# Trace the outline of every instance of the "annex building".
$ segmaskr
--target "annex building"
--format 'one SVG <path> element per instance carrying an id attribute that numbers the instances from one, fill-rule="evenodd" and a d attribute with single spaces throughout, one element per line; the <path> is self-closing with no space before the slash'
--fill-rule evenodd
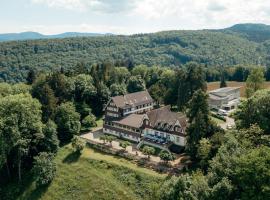
<path id="1" fill-rule="evenodd" d="M 112 97 L 105 108 L 105 117 L 103 127 L 103 133 L 109 134 L 127 139 L 138 143 L 138 145 L 145 144 L 154 146 L 165 149 L 172 144 L 180 146 L 185 146 L 186 141 L 185 136 L 186 136 L 185 132 L 187 125 L 186 117 L 184 114 L 172 112 L 168 106 L 154 109 L 155 102 L 147 91 L 143 91 L 141 92 L 132 93 L 121 96 Z"/>
<path id="2" fill-rule="evenodd" d="M 239 105 L 240 101 L 240 87 L 223 87 L 225 88 L 221 88 L 214 90 L 208 92 L 209 96 L 208 101 L 210 109 L 217 109 L 217 110 L 221 109 L 227 112 L 228 112 L 234 109 Z"/>

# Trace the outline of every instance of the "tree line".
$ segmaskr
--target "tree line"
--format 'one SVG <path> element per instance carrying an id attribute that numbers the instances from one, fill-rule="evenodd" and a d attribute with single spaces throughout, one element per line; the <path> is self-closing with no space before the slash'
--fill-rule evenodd
<path id="1" fill-rule="evenodd" d="M 0 81 L 17 82 L 25 81 L 27 76 L 27 72 L 31 69 L 48 72 L 57 70 L 61 66 L 67 70 L 75 67 L 77 63 L 82 61 L 88 65 L 109 61 L 116 65 L 129 66 L 143 64 L 149 66 L 174 67 L 178 67 L 192 61 L 207 65 L 207 67 L 234 66 L 239 64 L 246 65 L 255 64 L 269 66 L 269 60 L 268 56 L 269 48 L 268 41 L 261 43 L 252 42 L 236 33 L 229 32 L 205 31 L 171 31 L 149 34 L 141 34 L 130 36 L 113 36 L 72 38 L 58 39 L 30 40 L 25 41 L 3 42 L 0 46 Z"/>

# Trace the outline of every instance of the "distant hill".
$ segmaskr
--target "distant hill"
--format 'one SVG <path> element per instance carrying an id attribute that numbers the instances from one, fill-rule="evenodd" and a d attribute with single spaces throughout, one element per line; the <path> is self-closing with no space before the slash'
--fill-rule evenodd
<path id="1" fill-rule="evenodd" d="M 226 32 L 230 31 L 233 32 L 238 33 L 242 36 L 247 38 L 248 40 L 258 42 L 263 42 L 270 39 L 270 27 L 269 25 L 261 24 L 256 24 L 248 23 L 246 24 L 237 24 L 229 28 L 228 28 L 221 30 Z"/>
<path id="2" fill-rule="evenodd" d="M 36 70 L 49 71 L 61 68 L 68 69 L 76 67 L 77 64 L 82 62 L 89 66 L 92 64 L 107 61 L 115 62 L 127 65 L 127 63 L 135 65 L 144 64 L 150 66 L 157 65 L 155 66 L 177 67 L 188 62 L 193 61 L 209 66 L 229 66 L 241 64 L 246 65 L 253 65 L 260 64 L 270 66 L 270 35 L 268 31 L 269 26 L 260 24 L 239 24 L 226 29 L 214 30 L 198 30 L 190 31 L 186 30 L 166 31 L 148 34 L 139 34 L 128 36 L 122 35 L 105 35 L 102 37 L 99 35 L 89 34 L 93 37 L 78 37 L 81 36 L 88 36 L 83 33 L 66 33 L 55 36 L 43 36 L 37 33 L 25 33 L 23 39 L 30 38 L 35 40 L 1 42 L 0 49 L 0 81 L 16 82 L 25 81 L 29 69 L 35 68 Z"/>
<path id="3" fill-rule="evenodd" d="M 82 37 L 99 36 L 110 35 L 112 34 L 90 33 L 71 32 L 61 33 L 63 34 L 49 35 L 45 35 L 35 32 L 24 32 L 20 33 L 12 33 L 0 34 L 0 41 L 8 41 L 21 40 L 25 40 L 44 39 L 50 39 L 61 38 L 78 37 Z"/>

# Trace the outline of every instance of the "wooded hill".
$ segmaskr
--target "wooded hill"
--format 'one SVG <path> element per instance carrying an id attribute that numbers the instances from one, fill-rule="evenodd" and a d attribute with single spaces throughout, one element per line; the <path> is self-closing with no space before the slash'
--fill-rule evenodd
<path id="1" fill-rule="evenodd" d="M 92 64 L 107 61 L 118 63 L 125 66 L 143 64 L 150 66 L 156 65 L 163 66 L 179 66 L 190 61 L 195 61 L 199 63 L 203 63 L 208 66 L 228 66 L 240 64 L 260 64 L 265 65 L 269 63 L 270 40 L 266 36 L 270 29 L 267 25 L 262 29 L 263 25 L 249 24 L 242 24 L 227 29 L 217 30 L 177 31 L 170 31 L 147 34 L 142 34 L 127 36 L 78 37 L 74 38 L 33 40 L 4 42 L 0 43 L 0 81 L 16 82 L 25 81 L 28 71 L 32 69 L 48 71 L 62 68 L 65 69 L 74 68 L 79 63 L 85 63 L 88 67 Z"/>

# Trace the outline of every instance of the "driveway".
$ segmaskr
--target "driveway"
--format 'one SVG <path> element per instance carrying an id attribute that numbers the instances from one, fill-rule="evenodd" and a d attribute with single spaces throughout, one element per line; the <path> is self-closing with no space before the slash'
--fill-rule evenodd
<path id="1" fill-rule="evenodd" d="M 235 120 L 232 118 L 227 116 L 225 117 L 226 121 L 226 122 L 219 124 L 221 128 L 223 128 L 225 130 L 229 129 L 228 128 L 228 126 L 234 127 L 235 125 Z"/>

